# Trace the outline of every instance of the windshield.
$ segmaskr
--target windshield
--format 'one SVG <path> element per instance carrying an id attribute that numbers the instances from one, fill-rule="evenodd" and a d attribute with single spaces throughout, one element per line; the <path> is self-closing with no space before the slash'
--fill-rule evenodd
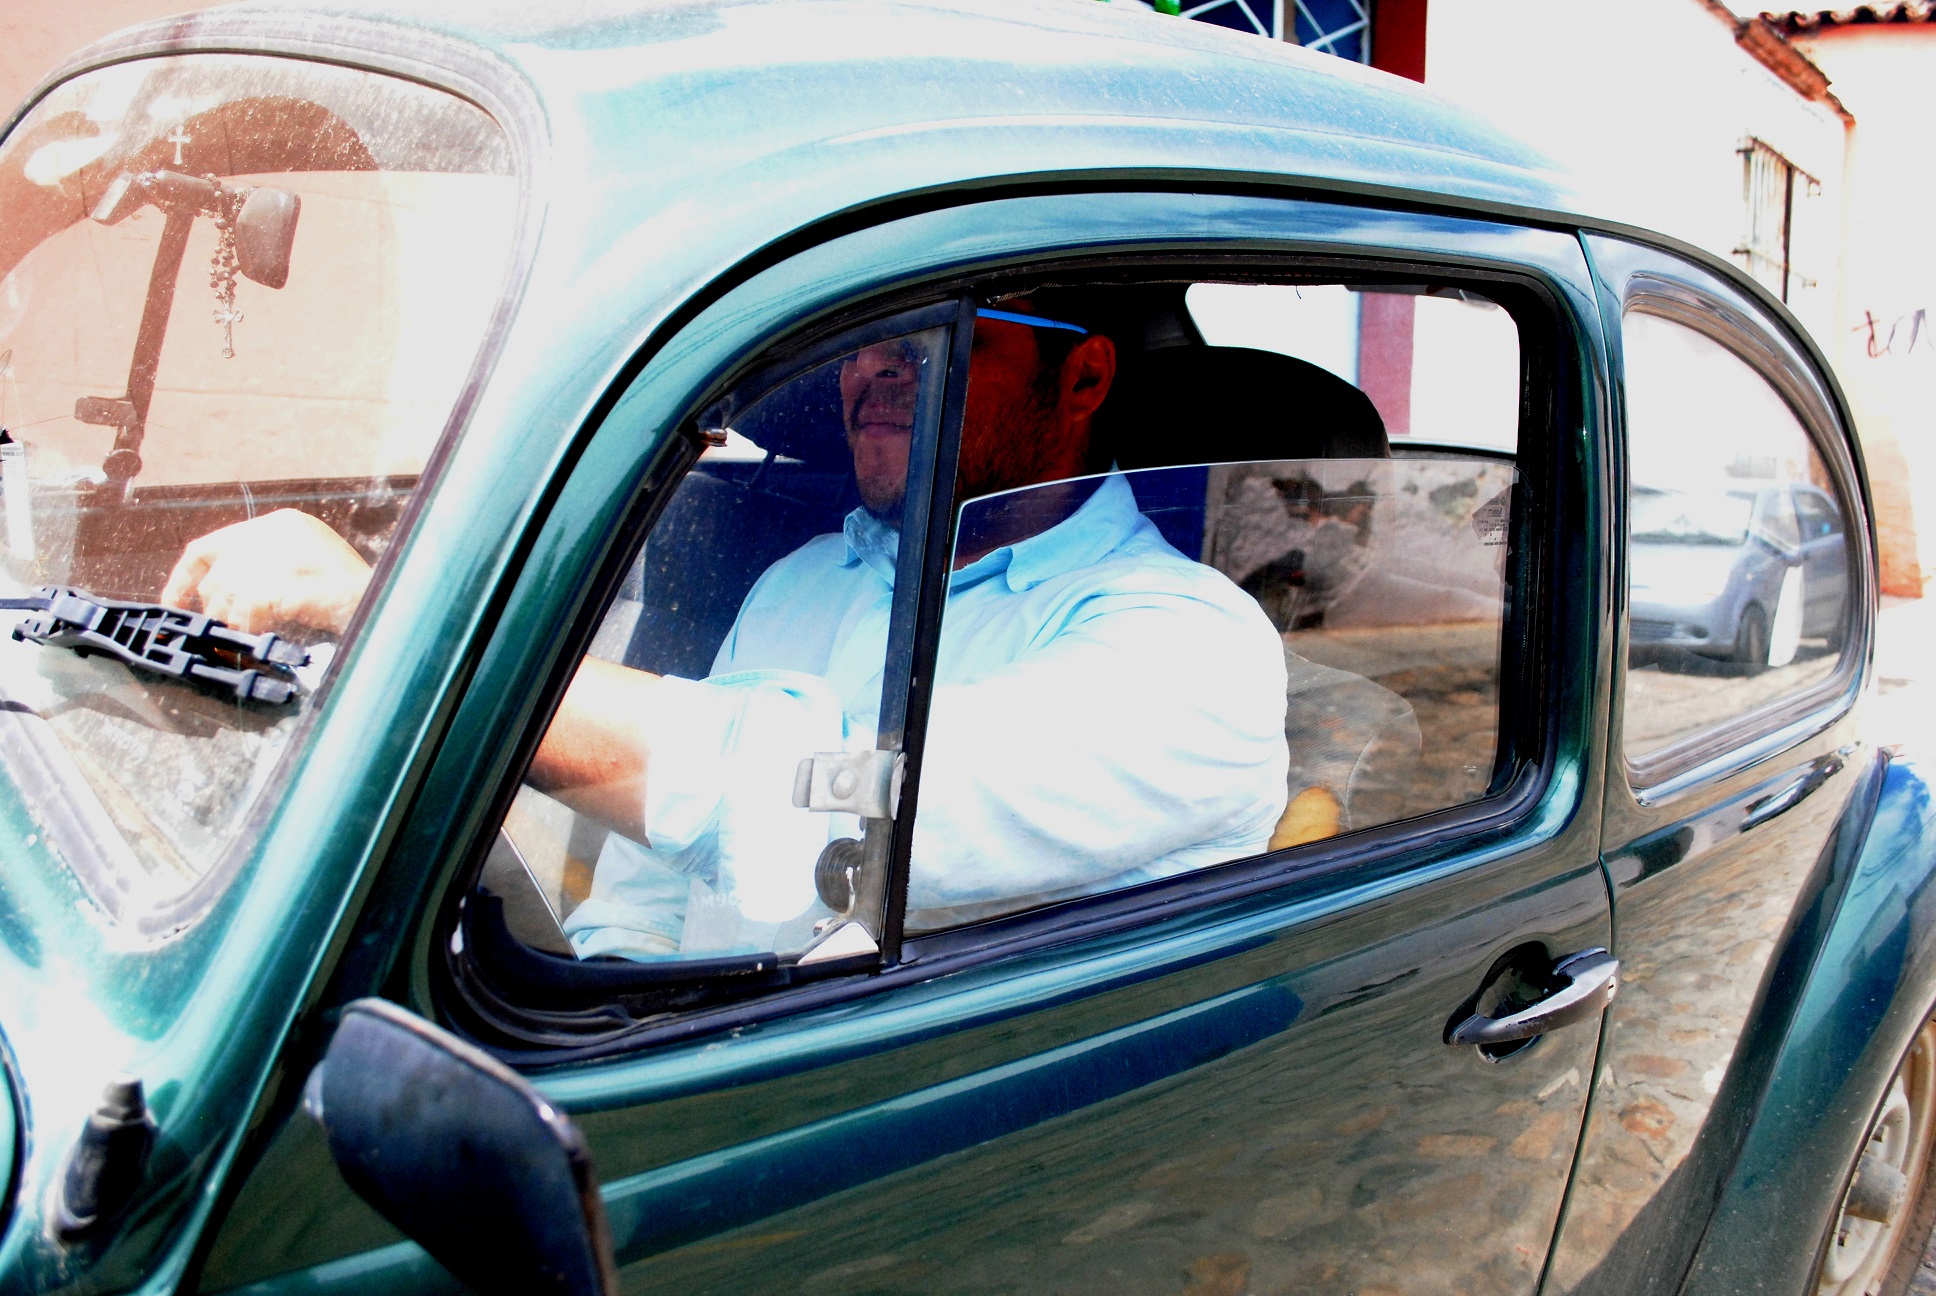
<path id="1" fill-rule="evenodd" d="M 1746 541 L 1757 495 L 1752 491 L 1686 491 L 1636 487 L 1632 497 L 1631 537 L 1633 541 L 1668 544 L 1738 546 Z"/>
<path id="2" fill-rule="evenodd" d="M 224 859 L 238 858 L 278 762 L 293 748 L 362 583 L 336 617 L 267 645 L 168 631 L 146 613 L 86 612 L 101 600 L 177 603 L 254 630 L 245 611 L 182 575 L 184 549 L 242 523 L 249 543 L 272 548 L 276 527 L 320 521 L 342 536 L 363 572 L 386 551 L 459 395 L 500 292 L 518 200 L 509 149 L 497 125 L 473 104 L 418 84 L 342 67 L 253 55 L 190 55 L 135 61 L 84 74 L 54 89 L 0 145 L 0 495 L 5 515 L 0 594 L 17 609 L 51 586 L 81 591 L 98 602 L 0 613 L 15 637 L 0 640 L 0 764 L 57 851 L 108 915 L 160 935 L 205 904 Z M 86 639 L 83 621 L 115 642 Z"/>

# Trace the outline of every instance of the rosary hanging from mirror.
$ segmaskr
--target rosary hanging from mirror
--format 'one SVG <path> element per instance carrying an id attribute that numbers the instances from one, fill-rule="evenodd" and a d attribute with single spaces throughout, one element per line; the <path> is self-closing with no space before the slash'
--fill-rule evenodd
<path id="1" fill-rule="evenodd" d="M 210 284 L 215 293 L 216 305 L 212 313 L 213 320 L 223 331 L 223 359 L 234 359 L 233 326 L 245 317 L 236 306 L 238 259 L 236 248 L 236 210 L 225 202 L 213 216 L 217 232 L 217 241 L 210 268 Z"/>

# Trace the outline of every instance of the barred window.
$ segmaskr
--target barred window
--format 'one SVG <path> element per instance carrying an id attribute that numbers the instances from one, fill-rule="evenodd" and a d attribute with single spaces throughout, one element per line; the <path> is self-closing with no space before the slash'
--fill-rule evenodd
<path id="1" fill-rule="evenodd" d="M 1738 151 L 1743 159 L 1745 221 L 1743 243 L 1734 251 L 1746 269 L 1784 302 L 1792 305 L 1794 294 L 1816 286 L 1816 280 L 1805 275 L 1801 265 L 1807 261 L 1806 238 L 1797 238 L 1797 229 L 1807 223 L 1809 200 L 1820 197 L 1821 183 L 1763 141 L 1751 137 L 1744 140 Z"/>

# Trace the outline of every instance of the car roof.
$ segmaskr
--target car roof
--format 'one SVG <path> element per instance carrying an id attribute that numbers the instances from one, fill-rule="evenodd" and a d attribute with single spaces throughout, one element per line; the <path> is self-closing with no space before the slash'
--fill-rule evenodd
<path id="1" fill-rule="evenodd" d="M 1435 196 L 1459 205 L 1565 213 L 1576 203 L 1553 164 L 1476 116 L 1446 103 L 1416 84 L 1339 58 L 1151 11 L 1134 0 L 603 0 L 555 5 L 404 0 L 399 3 L 241 4 L 134 29 L 83 52 L 81 64 L 154 47 L 296 47 L 312 41 L 326 58 L 386 48 L 434 62 L 496 60 L 532 89 L 553 144 L 568 144 L 612 183 L 631 181 L 674 202 L 757 177 L 766 190 L 786 189 L 795 215 L 841 210 L 870 199 L 1023 176 L 1152 178 L 1187 173 L 1300 181 L 1325 188 Z"/>

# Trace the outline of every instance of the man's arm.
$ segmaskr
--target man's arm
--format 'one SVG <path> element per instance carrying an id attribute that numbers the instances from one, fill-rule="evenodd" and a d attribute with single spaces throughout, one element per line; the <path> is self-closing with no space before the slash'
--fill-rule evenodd
<path id="1" fill-rule="evenodd" d="M 217 530 L 190 542 L 168 577 L 161 596 L 162 603 L 201 611 L 251 633 L 300 627 L 341 635 L 367 589 L 371 569 L 349 544 L 324 522 L 297 510 L 285 509 Z M 652 715 L 660 677 L 595 659 L 582 662 L 535 756 L 526 781 L 565 804 L 641 842 L 645 841 L 643 817 Z"/>
<path id="2" fill-rule="evenodd" d="M 653 717 L 662 684 L 660 676 L 589 657 L 583 659 L 534 757 L 525 780 L 539 791 L 639 842 L 648 843 L 644 814 Z"/>

